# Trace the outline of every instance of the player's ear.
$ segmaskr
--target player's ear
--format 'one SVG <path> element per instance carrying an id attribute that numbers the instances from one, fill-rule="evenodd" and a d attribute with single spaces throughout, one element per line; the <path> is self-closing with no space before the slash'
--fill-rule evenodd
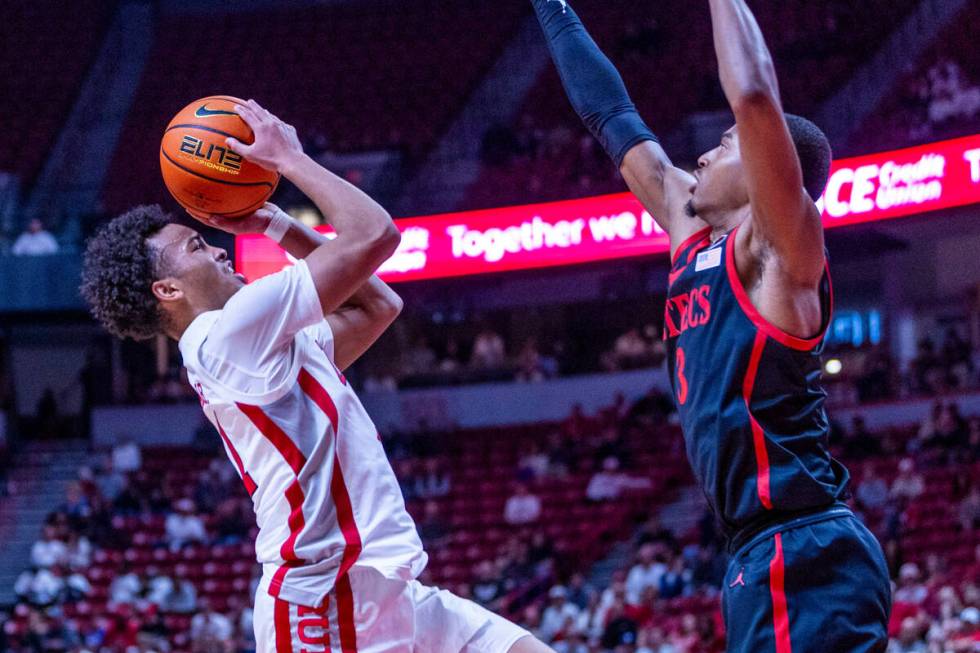
<path id="1" fill-rule="evenodd" d="M 178 301 L 184 297 L 183 290 L 179 281 L 172 276 L 152 282 L 151 286 L 151 290 L 156 298 L 162 302 L 171 302 Z"/>

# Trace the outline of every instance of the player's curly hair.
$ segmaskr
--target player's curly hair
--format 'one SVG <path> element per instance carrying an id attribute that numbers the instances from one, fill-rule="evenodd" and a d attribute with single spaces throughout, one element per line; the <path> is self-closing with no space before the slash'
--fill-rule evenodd
<path id="1" fill-rule="evenodd" d="M 80 292 L 89 305 L 93 315 L 109 332 L 118 337 L 145 340 L 163 332 L 164 316 L 150 286 L 158 278 L 158 256 L 146 241 L 174 220 L 158 205 L 144 205 L 136 207 L 112 220 L 101 228 L 88 242 L 83 264 Z"/>

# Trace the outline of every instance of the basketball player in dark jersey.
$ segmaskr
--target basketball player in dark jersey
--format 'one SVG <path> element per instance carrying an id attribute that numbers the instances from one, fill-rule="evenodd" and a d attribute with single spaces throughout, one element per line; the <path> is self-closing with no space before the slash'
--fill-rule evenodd
<path id="1" fill-rule="evenodd" d="M 735 117 L 735 125 L 722 135 L 719 146 L 700 157 L 693 176 L 674 166 L 637 113 L 616 70 L 596 46 L 565 0 L 531 0 L 571 103 L 614 161 L 634 193 L 670 236 L 672 258 L 664 330 L 671 379 L 690 463 L 728 540 L 731 561 L 722 592 L 729 652 L 838 653 L 885 651 L 890 594 L 886 564 L 879 544 L 845 505 L 849 473 L 827 451 L 828 423 L 820 380 L 823 335 L 831 318 L 831 293 L 820 214 L 814 202 L 824 189 L 832 157 L 824 134 L 808 120 L 783 113 L 772 61 L 757 24 L 743 0 L 709 0 L 721 84 Z"/>

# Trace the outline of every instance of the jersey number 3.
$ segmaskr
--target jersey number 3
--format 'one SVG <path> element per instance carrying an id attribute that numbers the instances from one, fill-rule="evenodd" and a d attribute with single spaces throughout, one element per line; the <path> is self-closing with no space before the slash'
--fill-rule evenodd
<path id="1" fill-rule="evenodd" d="M 682 347 L 678 347 L 676 351 L 676 365 L 677 387 L 677 399 L 679 404 L 683 405 L 686 401 L 688 393 L 688 382 L 684 375 L 685 365 L 685 353 Z"/>

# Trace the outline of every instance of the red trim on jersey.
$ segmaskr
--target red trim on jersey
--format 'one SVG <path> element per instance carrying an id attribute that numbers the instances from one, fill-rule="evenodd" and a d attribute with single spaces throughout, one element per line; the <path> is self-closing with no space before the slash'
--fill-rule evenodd
<path id="1" fill-rule="evenodd" d="M 300 561 L 295 552 L 295 542 L 305 526 L 305 517 L 302 510 L 305 496 L 297 475 L 306 463 L 306 458 L 296 445 L 286 434 L 260 407 L 239 403 L 237 405 L 249 418 L 258 429 L 283 457 L 297 476 L 286 490 L 284 495 L 291 510 L 287 520 L 289 534 L 279 550 L 285 564 L 279 567 L 270 583 L 270 594 L 275 597 L 279 596 L 282 584 L 288 570 L 296 566 Z"/>
<path id="2" fill-rule="evenodd" d="M 287 561 L 298 561 L 295 551 L 295 542 L 305 525 L 305 518 L 302 510 L 305 496 L 299 481 L 295 479 L 287 489 L 285 495 L 291 510 L 287 522 L 291 532 L 281 547 L 281 557 Z"/>
<path id="3" fill-rule="evenodd" d="M 764 431 L 751 412 L 751 398 L 758 370 L 760 359 L 766 343 L 767 335 L 761 331 L 757 331 L 743 383 L 743 397 L 750 422 L 753 438 L 754 449 L 757 465 L 757 492 L 761 503 L 768 510 L 772 509 L 770 489 L 770 471 Z"/>
<path id="4" fill-rule="evenodd" d="M 335 404 L 325 389 L 305 368 L 301 368 L 298 377 L 298 382 L 303 392 L 309 396 L 326 415 L 330 422 L 335 434 L 339 433 L 338 429 L 339 417 L 337 409 Z"/>
<path id="5" fill-rule="evenodd" d="M 335 503 L 338 521 L 344 537 L 346 545 L 342 557 L 339 574 L 344 575 L 358 558 L 362 548 L 362 544 L 353 513 L 351 501 L 343 479 L 339 458 L 335 453 L 331 486 L 331 495 Z"/>
<path id="6" fill-rule="evenodd" d="M 679 257 L 687 247 L 693 245 L 708 236 L 712 230 L 710 226 L 696 232 L 683 241 L 674 252 L 671 258 L 671 263 L 672 265 L 676 263 Z"/>
<path id="7" fill-rule="evenodd" d="M 215 421 L 219 433 L 230 453 L 242 479 L 248 494 L 251 497 L 257 489 L 257 485 L 245 469 L 241 458 L 233 444 L 215 415 Z"/>
<path id="8" fill-rule="evenodd" d="M 800 338 L 787 333 L 764 318 L 753 304 L 738 275 L 735 257 L 735 241 L 738 228 L 737 227 L 729 234 L 726 246 L 726 266 L 728 278 L 739 305 L 752 323 L 769 337 L 790 348 L 802 351 L 809 351 L 818 345 L 822 339 L 830 323 L 830 314 L 822 316 L 824 324 L 819 333 L 811 338 Z M 832 307 L 832 289 L 830 303 Z M 829 280 L 829 271 L 826 272 Z"/>
<path id="9" fill-rule="evenodd" d="M 241 403 L 237 403 L 238 407 L 253 423 L 260 432 L 269 440 L 290 466 L 295 474 L 299 474 L 306 462 L 306 458 L 293 441 L 288 436 L 260 407 Z"/>
<path id="10" fill-rule="evenodd" d="M 286 602 L 279 599 L 274 599 L 274 626 L 276 642 L 276 653 L 293 653 L 292 638 L 292 633 L 290 621 L 290 605 Z"/>
<path id="11" fill-rule="evenodd" d="M 335 437 L 334 457 L 330 491 L 336 510 L 338 522 L 345 540 L 345 545 L 338 576 L 343 576 L 356 561 L 362 549 L 362 544 L 355 520 L 351 500 L 344 479 L 339 459 L 339 418 L 336 406 L 326 389 L 303 367 L 299 374 L 298 381 L 301 388 L 321 409 L 329 418 L 334 429 Z"/>
<path id="12" fill-rule="evenodd" d="M 349 576 L 345 573 L 337 578 L 336 585 L 337 616 L 341 653 L 357 653 L 357 643 L 356 628 L 354 620 L 354 600 Z"/>
<path id="13" fill-rule="evenodd" d="M 785 581 L 785 566 L 781 536 L 781 532 L 774 535 L 775 553 L 770 563 L 770 589 L 772 600 L 775 637 L 775 653 L 792 653 L 789 619 L 784 585 Z"/>

